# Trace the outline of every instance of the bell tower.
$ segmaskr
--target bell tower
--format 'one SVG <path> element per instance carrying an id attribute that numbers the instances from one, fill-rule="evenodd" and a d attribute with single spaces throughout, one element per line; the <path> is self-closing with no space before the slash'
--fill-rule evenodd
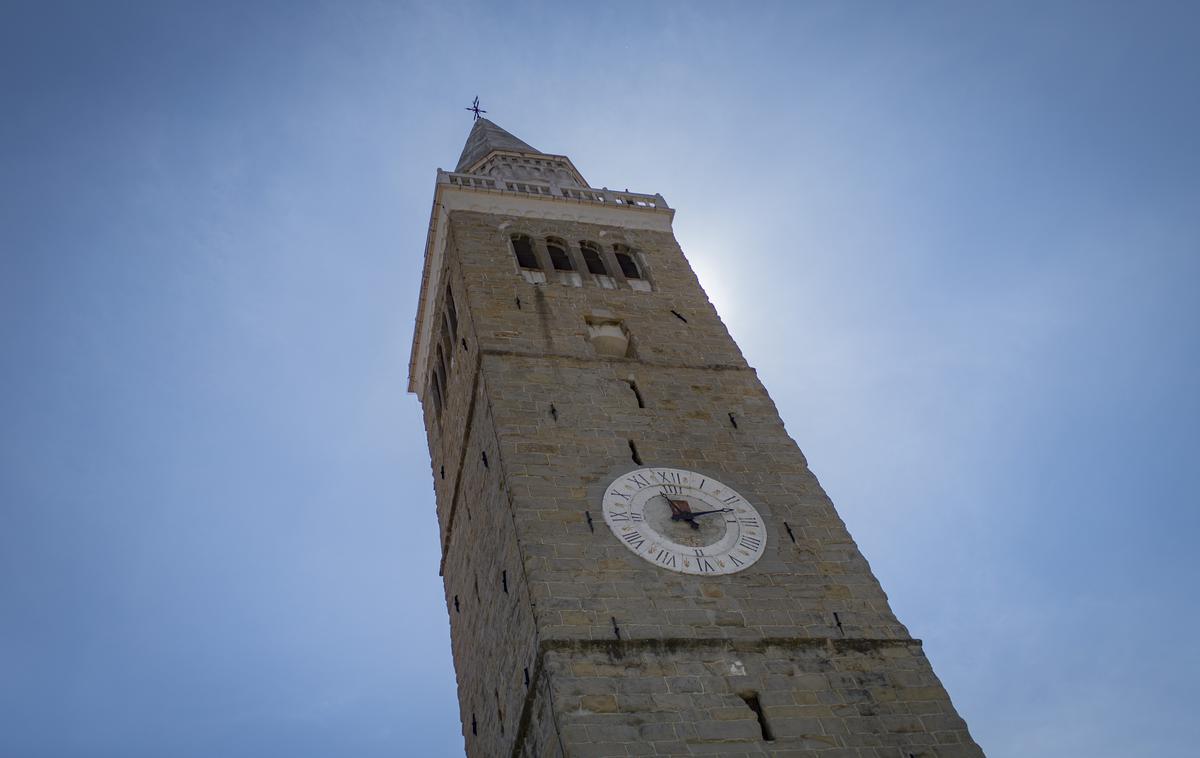
<path id="1" fill-rule="evenodd" d="M 592 188 L 566 156 L 542 153 L 485 118 L 476 118 L 454 172 L 438 170 L 412 350 L 409 389 L 421 399 L 431 458 L 465 749 L 472 758 L 685 755 L 916 758 L 982 756 L 921 649 L 889 608 L 887 598 L 783 423 L 771 399 L 724 326 L 672 234 L 673 211 L 661 195 Z"/>

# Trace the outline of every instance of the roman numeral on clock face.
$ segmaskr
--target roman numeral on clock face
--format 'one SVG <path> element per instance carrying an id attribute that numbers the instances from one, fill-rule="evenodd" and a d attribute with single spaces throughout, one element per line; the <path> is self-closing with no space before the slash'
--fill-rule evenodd
<path id="1" fill-rule="evenodd" d="M 680 484 L 682 480 L 681 476 L 678 472 L 672 471 L 658 471 L 654 473 L 662 483 L 675 484 Z"/>
<path id="2" fill-rule="evenodd" d="M 666 567 L 672 568 L 676 567 L 676 555 L 666 550 L 661 550 L 655 558 L 656 562 Z"/>
<path id="3" fill-rule="evenodd" d="M 742 535 L 738 544 L 751 551 L 755 551 L 762 546 L 762 539 L 748 535 Z"/>
<path id="4" fill-rule="evenodd" d="M 634 484 L 639 488 L 643 488 L 649 486 L 653 483 L 645 474 L 639 472 L 626 478 L 626 480 Z"/>
<path id="5" fill-rule="evenodd" d="M 641 533 L 635 530 L 622 535 L 622 539 L 630 546 L 639 549 L 645 544 L 645 537 Z"/>

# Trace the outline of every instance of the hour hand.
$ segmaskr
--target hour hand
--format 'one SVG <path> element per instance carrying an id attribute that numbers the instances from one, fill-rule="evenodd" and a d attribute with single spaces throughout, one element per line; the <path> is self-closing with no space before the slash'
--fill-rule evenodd
<path id="1" fill-rule="evenodd" d="M 689 503 L 684 500 L 675 500 L 664 495 L 664 497 L 669 504 L 672 512 L 671 520 L 686 520 L 692 528 L 698 530 L 699 526 L 694 520 L 694 514 L 691 512 Z"/>
<path id="2" fill-rule="evenodd" d="M 672 512 L 671 520 L 689 519 L 692 514 L 689 503 L 684 500 L 676 500 L 663 495 L 669 504 Z"/>

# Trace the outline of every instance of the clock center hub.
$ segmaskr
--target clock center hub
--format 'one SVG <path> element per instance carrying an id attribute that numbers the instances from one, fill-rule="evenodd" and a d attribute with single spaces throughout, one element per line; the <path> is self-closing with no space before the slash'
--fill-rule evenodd
<path id="1" fill-rule="evenodd" d="M 710 510 L 708 505 L 694 498 L 690 499 L 663 495 L 650 498 L 644 505 L 646 523 L 659 534 L 677 543 L 691 547 L 703 547 L 717 543 L 725 536 L 727 525 L 722 513 L 710 514 L 697 516 L 688 514 L 703 513 Z"/>

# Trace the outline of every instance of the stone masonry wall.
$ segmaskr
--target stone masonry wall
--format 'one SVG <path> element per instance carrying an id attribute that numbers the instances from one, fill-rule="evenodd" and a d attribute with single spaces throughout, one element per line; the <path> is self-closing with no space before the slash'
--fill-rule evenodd
<path id="1" fill-rule="evenodd" d="M 740 638 L 853 636 L 903 640 L 909 636 L 890 611 L 885 596 L 824 493 L 778 422 L 769 401 L 751 371 L 617 365 L 600 361 L 548 364 L 542 359 L 488 355 L 483 360 L 510 491 L 541 632 L 545 639 L 578 638 L 611 639 L 614 617 L 627 638 L 729 637 Z M 766 554 L 751 569 L 728 576 L 696 577 L 663 570 L 632 554 L 608 529 L 597 505 L 612 479 L 634 467 L 628 441 L 633 440 L 646 466 L 678 466 L 702 472 L 750 496 L 768 526 Z M 646 407 L 640 408 L 625 378 L 631 370 Z M 732 412 L 740 420 L 734 429 L 727 417 Z M 555 404 L 557 420 L 548 410 Z"/>
<path id="2" fill-rule="evenodd" d="M 486 390 L 480 383 L 479 354 L 475 346 L 476 332 L 457 271 L 456 259 L 451 258 L 442 277 L 454 294 L 459 323 L 452 357 L 447 366 L 447 389 L 440 418 L 429 401 L 424 407 L 443 552 L 443 578 L 460 701 L 460 713 L 467 756 L 484 758 L 511 752 L 535 678 L 537 636 L 527 582 L 525 578 Z M 445 307 L 444 285 L 435 310 L 440 320 Z M 545 718 L 531 722 L 544 729 Z"/>
<path id="3" fill-rule="evenodd" d="M 648 642 L 611 647 L 584 643 L 550 648 L 546 655 L 566 751 L 575 758 L 645 755 L 781 756 L 823 758 L 973 758 L 981 755 L 915 642 L 869 643 L 852 640 L 778 641 L 764 645 L 709 641 L 680 644 Z M 762 720 L 746 701 L 751 696 L 758 702 Z"/>
<path id="4" fill-rule="evenodd" d="M 455 292 L 465 348 L 460 345 L 441 422 L 426 408 L 444 550 L 443 565 L 468 755 L 751 755 L 899 758 L 980 755 L 919 647 L 888 606 L 887 598 L 783 423 L 754 371 L 746 364 L 671 234 L 455 211 L 445 273 Z M 600 495 L 615 477 L 635 467 L 631 441 L 645 466 L 687 467 L 723 481 L 751 500 L 767 523 L 767 551 L 754 566 L 737 574 L 701 578 L 658 569 L 627 550 L 608 529 L 600 512 Z M 515 265 L 507 237 L 517 232 L 636 248 L 655 291 L 528 283 Z M 619 320 L 632 339 L 627 357 L 599 356 L 588 337 L 588 320 L 598 315 Z"/>

